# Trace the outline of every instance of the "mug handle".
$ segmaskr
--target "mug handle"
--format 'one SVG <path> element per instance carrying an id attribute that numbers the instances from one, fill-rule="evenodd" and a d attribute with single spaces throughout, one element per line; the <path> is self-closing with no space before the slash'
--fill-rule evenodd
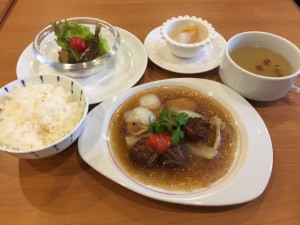
<path id="1" fill-rule="evenodd" d="M 300 93 L 300 88 L 295 85 L 292 85 L 291 89 L 289 90 L 292 92 L 296 93 Z"/>
<path id="2" fill-rule="evenodd" d="M 296 93 L 300 93 L 300 87 L 299 87 L 294 84 L 293 84 L 290 90 L 292 92 Z M 294 81 L 295 82 L 298 76 L 299 79 L 300 75 L 298 75 Z"/>

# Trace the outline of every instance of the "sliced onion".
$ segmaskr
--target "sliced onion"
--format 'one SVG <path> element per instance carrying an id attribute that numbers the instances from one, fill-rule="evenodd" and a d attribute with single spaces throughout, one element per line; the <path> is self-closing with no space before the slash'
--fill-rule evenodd
<path id="1" fill-rule="evenodd" d="M 144 107 L 136 107 L 138 108 L 134 108 L 133 110 L 135 113 L 137 117 L 141 124 L 142 123 L 144 125 L 149 125 L 149 121 L 154 121 L 156 118 L 154 113 L 148 109 Z"/>
<path id="2" fill-rule="evenodd" d="M 155 114 L 151 111 L 148 109 L 144 107 L 137 107 L 132 110 L 125 112 L 124 117 L 126 123 L 140 123 L 144 125 L 149 125 L 149 121 L 152 121 L 156 119 Z"/>
<path id="3" fill-rule="evenodd" d="M 203 117 L 203 116 L 193 111 L 189 110 L 177 110 L 178 113 L 184 113 L 188 114 L 188 116 L 193 118 L 198 117 Z"/>
<path id="4" fill-rule="evenodd" d="M 154 94 L 147 94 L 149 95 L 142 96 L 139 100 L 139 101 L 140 106 L 147 107 L 145 108 L 152 109 L 158 109 L 161 105 L 161 103 L 158 97 Z"/>
<path id="5" fill-rule="evenodd" d="M 211 126 L 213 126 L 215 129 L 216 133 L 216 137 L 215 142 L 213 148 L 218 149 L 219 146 L 221 142 L 221 130 L 225 128 L 225 123 L 218 117 L 216 116 L 212 116 L 214 117 L 210 118 L 210 122 Z"/>
<path id="6" fill-rule="evenodd" d="M 194 154 L 200 157 L 208 159 L 212 159 L 218 154 L 218 150 L 210 147 L 201 142 L 188 142 L 190 143 L 186 143 L 186 148 Z"/>
<path id="7" fill-rule="evenodd" d="M 134 110 L 130 110 L 130 111 L 125 112 L 124 117 L 126 123 L 138 123 L 140 122 L 139 119 Z"/>
<path id="8" fill-rule="evenodd" d="M 141 137 L 133 136 L 126 136 L 125 139 L 127 146 L 130 147 L 134 145 Z"/>

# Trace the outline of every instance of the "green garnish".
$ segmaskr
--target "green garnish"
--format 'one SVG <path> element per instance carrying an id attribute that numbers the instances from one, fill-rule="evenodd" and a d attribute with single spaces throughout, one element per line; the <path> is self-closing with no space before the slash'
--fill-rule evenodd
<path id="1" fill-rule="evenodd" d="M 51 23 L 54 28 L 54 32 L 56 36 L 56 41 L 58 45 L 64 49 L 69 50 L 71 47 L 70 43 L 70 39 L 73 37 L 79 37 L 85 40 L 85 42 L 89 45 L 92 40 L 94 36 L 94 34 L 90 31 L 89 27 L 78 24 L 75 22 L 66 20 L 66 21 L 61 22 L 57 23 Z"/>
<path id="2" fill-rule="evenodd" d="M 187 124 L 188 114 L 184 113 L 177 113 L 176 111 L 172 110 L 163 110 L 159 115 L 157 119 L 149 124 L 148 131 L 151 133 L 160 133 L 167 132 L 171 133 L 171 141 L 172 145 L 177 145 L 180 141 L 180 140 L 184 138 L 184 132 L 182 131 L 182 127 Z"/>

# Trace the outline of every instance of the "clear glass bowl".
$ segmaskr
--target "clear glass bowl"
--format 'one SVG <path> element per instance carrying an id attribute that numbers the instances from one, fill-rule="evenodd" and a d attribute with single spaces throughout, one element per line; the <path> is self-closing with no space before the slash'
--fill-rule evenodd
<path id="1" fill-rule="evenodd" d="M 108 23 L 104 21 L 98 19 L 85 17 L 78 17 L 74 18 L 65 19 L 68 21 L 72 21 L 89 27 L 94 34 L 96 24 L 101 24 L 101 34 L 108 42 L 109 48 L 109 52 L 102 56 L 93 60 L 87 62 L 72 64 L 64 63 L 60 63 L 58 59 L 58 55 L 61 48 L 55 41 L 56 37 L 54 33 L 53 27 L 50 25 L 44 28 L 36 37 L 33 43 L 33 50 L 34 54 L 38 61 L 55 69 L 61 74 L 66 76 L 73 77 L 80 77 L 89 76 L 94 74 L 102 70 L 107 62 L 110 61 L 117 52 L 119 48 L 120 42 L 120 36 L 116 28 Z"/>

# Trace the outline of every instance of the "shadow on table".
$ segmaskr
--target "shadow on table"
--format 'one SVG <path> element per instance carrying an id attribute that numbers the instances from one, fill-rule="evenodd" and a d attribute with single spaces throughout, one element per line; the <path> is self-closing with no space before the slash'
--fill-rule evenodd
<path id="1" fill-rule="evenodd" d="M 190 221 L 196 221 L 202 217 L 202 214 L 206 214 L 203 218 L 203 224 L 220 224 L 220 219 L 218 216 L 229 213 L 234 213 L 238 216 L 230 225 L 240 224 L 254 217 L 260 207 L 264 202 L 265 195 L 267 195 L 272 185 L 272 178 L 265 193 L 258 198 L 248 203 L 230 206 L 219 207 L 189 206 L 175 204 L 163 202 L 151 199 L 135 193 L 117 184 L 103 176 L 85 163 L 80 156 L 77 150 L 77 143 L 74 143 L 71 148 L 54 157 L 38 160 L 19 160 L 20 187 L 29 203 L 39 210 L 52 215 L 54 219 L 63 216 L 71 216 L 71 218 L 78 218 L 78 215 L 85 215 L 86 218 L 93 218 L 100 211 L 108 215 L 117 215 L 126 220 L 148 225 L 153 224 L 153 220 L 145 221 L 145 218 L 149 218 L 149 212 L 162 216 L 174 217 L 176 214 L 176 222 L 183 223 L 187 221 L 187 214 Z M 210 221 L 207 217 L 207 214 L 212 214 Z M 119 207 L 126 206 L 126 209 Z"/>
<path id="2" fill-rule="evenodd" d="M 211 207 L 205 206 L 193 206 L 174 204 L 160 201 L 148 198 L 133 192 L 115 183 L 109 179 L 103 176 L 96 171 L 92 169 L 91 170 L 87 170 L 78 177 L 79 179 L 89 192 L 93 194 L 105 207 L 109 207 L 119 215 L 128 218 L 129 221 L 133 221 L 144 224 L 153 224 L 153 220 L 147 222 L 144 218 L 149 218 L 149 212 L 154 215 L 154 217 L 161 215 L 162 216 L 168 216 L 176 214 L 176 218 L 175 220 L 178 224 L 199 219 L 201 214 L 213 214 L 209 221 L 205 216 L 206 221 L 201 221 L 201 224 L 220 224 L 220 218 L 215 219 L 215 216 L 233 212 L 237 215 L 236 220 L 231 221 L 230 225 L 241 224 L 254 217 L 264 200 L 266 194 L 267 195 L 272 185 L 272 178 L 264 193 L 259 197 L 250 202 L 236 205 Z M 90 179 L 94 180 L 99 185 L 88 185 L 91 183 Z M 77 152 L 78 162 L 82 162 L 82 160 Z M 126 210 L 120 206 L 126 206 Z"/>
<path id="3" fill-rule="evenodd" d="M 86 191 L 79 188 L 82 186 L 77 187 L 76 180 L 77 175 L 84 172 L 84 170 L 89 169 L 89 166 L 85 164 L 80 165 L 76 159 L 77 145 L 77 140 L 70 148 L 55 156 L 43 159 L 28 160 L 24 159 L 19 159 L 19 175 L 20 185 L 25 197 L 32 205 L 40 210 L 55 214 L 61 214 L 65 215 L 70 214 L 75 214 L 87 207 L 84 203 L 78 203 L 79 199 L 76 197 L 80 191 Z M 73 207 L 77 205 L 80 207 Z"/>

